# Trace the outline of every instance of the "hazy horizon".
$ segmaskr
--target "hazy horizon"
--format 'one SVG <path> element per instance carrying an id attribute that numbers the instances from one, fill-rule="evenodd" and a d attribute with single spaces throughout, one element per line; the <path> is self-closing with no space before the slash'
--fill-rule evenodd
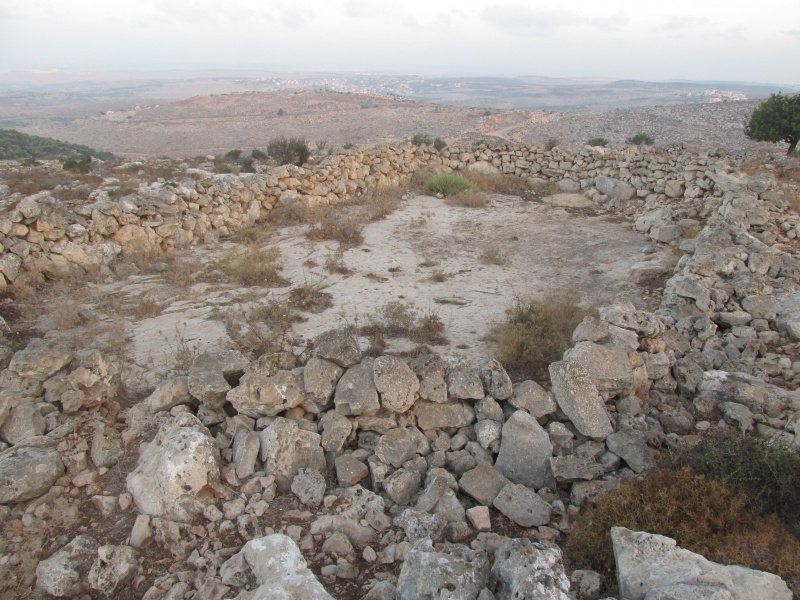
<path id="1" fill-rule="evenodd" d="M 273 73 L 378 73 L 449 77 L 506 77 L 607 78 L 612 80 L 749 82 L 800 85 L 800 62 L 782 58 L 796 56 L 800 46 L 800 5 L 779 0 L 763 0 L 757 10 L 716 0 L 701 3 L 679 0 L 656 6 L 624 0 L 554 2 L 549 0 L 534 3 L 485 0 L 409 0 L 401 6 L 380 4 L 371 0 L 231 0 L 223 4 L 207 0 L 142 0 L 136 4 L 114 0 L 77 0 L 59 5 L 48 0 L 30 0 L 24 3 L 0 0 L 0 70 L 62 69 L 76 71 L 265 71 Z"/>

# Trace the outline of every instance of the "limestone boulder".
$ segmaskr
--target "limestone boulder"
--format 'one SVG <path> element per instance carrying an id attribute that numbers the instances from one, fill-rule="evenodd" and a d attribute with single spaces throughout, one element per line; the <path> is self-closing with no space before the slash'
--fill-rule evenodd
<path id="1" fill-rule="evenodd" d="M 344 368 L 347 368 L 357 364 L 361 360 L 362 354 L 356 338 L 349 332 L 343 329 L 337 329 L 320 334 L 314 339 L 315 355 L 321 358 L 331 361 Z"/>
<path id="2" fill-rule="evenodd" d="M 550 393 L 537 383 L 529 380 L 530 381 L 524 381 L 513 386 L 513 392 L 509 402 L 513 407 L 524 410 L 537 419 L 553 413 L 558 409 L 555 401 Z"/>
<path id="3" fill-rule="evenodd" d="M 496 551 L 488 588 L 493 593 L 496 600 L 515 600 L 526 598 L 548 600 L 571 600 L 569 580 L 564 572 L 561 550 L 556 546 L 545 546 L 525 538 L 509 540 Z"/>
<path id="4" fill-rule="evenodd" d="M 499 361 L 492 359 L 482 365 L 479 371 L 479 375 L 483 383 L 485 393 L 493 398 L 497 400 L 505 400 L 512 396 L 513 390 L 511 379 Z"/>
<path id="5" fill-rule="evenodd" d="M 255 419 L 265 416 L 275 416 L 291 408 L 301 405 L 306 399 L 303 389 L 303 383 L 302 374 L 296 371 L 279 370 L 272 375 L 267 375 L 258 371 L 245 373 L 241 378 L 238 386 L 227 392 L 226 397 L 228 402 L 239 412 Z"/>
<path id="6" fill-rule="evenodd" d="M 241 553 L 260 586 L 253 592 L 252 600 L 284 599 L 289 600 L 333 600 L 308 567 L 296 543 L 284 534 L 273 534 L 267 536 L 251 540 L 242 548 Z"/>
<path id="7" fill-rule="evenodd" d="M 188 388 L 191 395 L 212 410 L 221 408 L 226 399 L 226 395 L 232 387 L 230 382 L 238 379 L 243 375 L 248 363 L 247 359 L 238 351 L 226 351 L 222 352 L 201 354 L 195 358 L 190 368 L 188 376 Z"/>
<path id="8" fill-rule="evenodd" d="M 445 378 L 446 376 L 447 366 L 440 358 L 429 355 L 426 355 L 410 361 L 409 366 L 416 374 L 420 382 L 418 393 L 420 397 L 431 402 L 444 403 L 448 401 L 447 384 Z"/>
<path id="9" fill-rule="evenodd" d="M 479 400 L 483 398 L 484 394 L 483 384 L 477 370 L 464 360 L 457 359 L 451 362 L 448 366 L 446 377 L 447 387 L 449 396 L 459 399 L 470 400 Z"/>
<path id="10" fill-rule="evenodd" d="M 334 403 L 337 411 L 345 416 L 375 415 L 381 408 L 378 392 L 373 379 L 372 363 L 369 359 L 349 368 L 338 381 L 334 396 Z"/>
<path id="11" fill-rule="evenodd" d="M 208 431 L 197 418 L 190 414 L 184 413 L 162 425 L 154 439 L 141 452 L 137 466 L 127 477 L 127 489 L 132 495 L 140 513 L 180 522 L 188 522 L 205 507 L 208 493 L 219 485 L 220 465 L 219 449 Z"/>
<path id="12" fill-rule="evenodd" d="M 589 372 L 579 364 L 573 361 L 562 361 L 550 364 L 549 371 L 551 376 L 552 390 L 558 405 L 581 434 L 594 439 L 603 440 L 614 431 L 611 424 L 602 398 L 595 387 L 593 379 Z"/>
<path id="13" fill-rule="evenodd" d="M 279 416 L 269 427 L 260 432 L 261 448 L 260 458 L 264 463 L 266 473 L 275 477 L 278 490 L 282 493 L 289 491 L 294 478 L 302 468 L 311 469 L 324 473 L 326 466 L 323 449 L 320 444 L 320 435 L 300 428 L 296 422 Z"/>
<path id="14" fill-rule="evenodd" d="M 600 175 L 595 178 L 595 186 L 598 191 L 611 198 L 626 201 L 634 197 L 636 190 L 631 184 L 609 177 Z"/>
<path id="15" fill-rule="evenodd" d="M 65 468 L 60 455 L 56 450 L 48 448 L 26 447 L 15 447 L 0 453 L 0 503 L 19 502 L 36 498 L 46 493 L 60 476 L 64 474 Z"/>
<path id="16" fill-rule="evenodd" d="M 397 582 L 397 600 L 413 600 L 425 598 L 448 598 L 454 600 L 475 600 L 488 581 L 490 572 L 489 561 L 485 553 L 473 550 L 461 544 L 445 544 L 440 551 L 434 549 L 432 541 L 428 538 L 418 540 L 407 554 Z M 449 592 L 444 596 L 444 590 Z"/>
<path id="17" fill-rule="evenodd" d="M 104 545 L 97 549 L 97 558 L 88 574 L 88 582 L 91 588 L 109 597 L 113 597 L 136 575 L 138 568 L 136 553 L 130 546 L 122 545 Z"/>
<path id="18" fill-rule="evenodd" d="M 52 596 L 59 597 L 74 597 L 80 594 L 84 589 L 84 580 L 92 566 L 97 556 L 98 542 L 89 535 L 79 535 L 48 558 L 38 563 L 36 570 L 36 587 Z"/>
<path id="19" fill-rule="evenodd" d="M 303 407 L 312 412 L 317 413 L 329 407 L 332 399 L 336 384 L 345 370 L 334 362 L 315 356 L 309 359 L 303 370 L 303 387 L 306 397 L 308 406 Z"/>
<path id="20" fill-rule="evenodd" d="M 375 386 L 380 394 L 381 407 L 385 410 L 399 413 L 404 412 L 412 406 L 416 398 L 420 385 L 418 378 L 409 366 L 402 359 L 392 356 L 382 356 L 375 359 L 373 366 L 373 377 Z"/>
<path id="21" fill-rule="evenodd" d="M 729 598 L 733 600 L 747 600 L 755 598 L 762 600 L 790 600 L 794 596 L 784 581 L 776 575 L 739 566 L 727 566 L 712 562 L 699 555 L 678 547 L 675 540 L 664 536 L 641 532 L 636 532 L 620 527 L 612 527 L 611 534 L 619 587 L 621 597 L 632 600 L 643 600 L 651 598 Z"/>
<path id="22" fill-rule="evenodd" d="M 416 417 L 419 428 L 424 431 L 435 429 L 450 427 L 464 427 L 472 424 L 475 420 L 475 410 L 469 405 L 462 402 L 455 402 L 444 404 L 421 401 L 417 401 L 412 410 Z"/>
<path id="23" fill-rule="evenodd" d="M 583 367 L 590 376 L 596 388 L 601 395 L 607 398 L 619 395 L 627 395 L 633 391 L 634 383 L 632 364 L 627 352 L 618 346 L 604 346 L 590 342 L 581 342 L 565 353 L 564 359 L 573 361 Z"/>
<path id="24" fill-rule="evenodd" d="M 76 352 L 75 344 L 65 340 L 43 339 L 32 339 L 24 349 L 15 353 L 9 364 L 8 369 L 22 377 L 43 381 L 68 366 L 74 357 Z"/>
<path id="25" fill-rule="evenodd" d="M 509 418 L 503 426 L 499 453 L 495 465 L 495 469 L 512 482 L 535 488 L 540 488 L 546 485 L 551 477 L 549 463 L 553 448 L 548 434 L 539 424 L 536 419 L 526 411 L 518 410 Z"/>
<path id="26" fill-rule="evenodd" d="M 495 498 L 493 502 L 494 507 L 514 522 L 523 527 L 529 527 L 546 525 L 550 520 L 552 510 L 551 506 L 532 490 L 522 485 L 509 483 L 500 492 Z"/>

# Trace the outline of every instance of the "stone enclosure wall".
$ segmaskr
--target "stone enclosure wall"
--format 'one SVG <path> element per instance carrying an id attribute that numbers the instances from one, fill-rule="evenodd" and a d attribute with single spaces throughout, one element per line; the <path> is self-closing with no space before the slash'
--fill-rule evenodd
<path id="1" fill-rule="evenodd" d="M 182 181 L 141 186 L 135 193 L 113 200 L 101 189 L 79 204 L 57 201 L 47 191 L 28 197 L 0 197 L 0 287 L 13 283 L 21 272 L 41 273 L 52 279 L 78 277 L 113 260 L 117 255 L 210 242 L 248 226 L 280 204 L 303 201 L 313 205 L 333 204 L 375 188 L 406 184 L 415 173 L 431 170 L 473 170 L 505 173 L 527 178 L 533 189 L 542 189 L 550 182 L 557 183 L 559 192 L 583 192 L 596 200 L 600 209 L 632 215 L 671 199 L 685 199 L 685 209 L 674 214 L 675 220 L 707 216 L 713 208 L 703 200 L 722 196 L 715 183 L 715 177 L 727 167 L 716 157 L 695 155 L 677 147 L 662 151 L 646 148 L 630 148 L 618 151 L 588 147 L 577 154 L 556 148 L 549 151 L 533 147 L 483 146 L 468 150 L 446 149 L 440 153 L 431 148 L 407 145 L 346 152 L 311 168 L 280 166 L 258 174 L 218 175 L 190 168 Z M 653 238 L 667 242 L 680 234 L 674 228 Z"/>

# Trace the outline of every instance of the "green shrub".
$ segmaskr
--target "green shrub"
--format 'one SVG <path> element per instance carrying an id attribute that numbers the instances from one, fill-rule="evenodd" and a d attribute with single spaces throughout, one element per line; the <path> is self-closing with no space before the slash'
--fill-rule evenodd
<path id="1" fill-rule="evenodd" d="M 438 137 L 434 139 L 433 144 L 434 148 L 438 151 L 440 151 L 444 149 L 448 144 L 442 139 Z"/>
<path id="2" fill-rule="evenodd" d="M 343 149 L 348 150 L 354 148 L 354 144 L 350 142 L 347 142 L 342 145 L 342 147 Z"/>
<path id="3" fill-rule="evenodd" d="M 78 159 L 68 159 L 63 162 L 62 169 L 79 173 L 87 173 L 91 171 L 91 156 L 86 155 Z"/>
<path id="4" fill-rule="evenodd" d="M 572 334 L 575 328 L 583 319 L 595 311 L 580 307 L 574 299 L 566 293 L 552 293 L 539 300 L 522 297 L 515 298 L 513 305 L 507 310 L 505 320 L 491 325 L 487 338 L 494 346 L 497 359 L 505 366 L 511 376 L 518 380 L 533 379 L 540 381 L 549 381 L 548 367 L 550 363 L 561 360 L 563 353 L 572 346 Z"/>
<path id="5" fill-rule="evenodd" d="M 640 133 L 626 139 L 626 143 L 636 145 L 652 145 L 655 143 L 654 138 L 650 134 L 644 133 Z"/>
<path id="6" fill-rule="evenodd" d="M 609 145 L 609 140 L 605 138 L 601 137 L 596 137 L 588 140 L 586 145 L 593 146 L 600 146 L 604 147 Z"/>
<path id="7" fill-rule="evenodd" d="M 251 173 L 255 172 L 254 166 L 252 158 L 244 158 L 240 163 L 240 172 L 247 173 Z"/>
<path id="8" fill-rule="evenodd" d="M 433 141 L 430 135 L 418 133 L 413 136 L 411 143 L 416 146 L 431 145 Z"/>
<path id="9" fill-rule="evenodd" d="M 690 449 L 674 453 L 670 458 L 672 467 L 689 467 L 695 472 L 720 481 L 737 493 L 747 493 L 751 499 L 750 510 L 759 515 L 776 514 L 790 525 L 795 534 L 800 536 L 800 454 L 782 444 L 769 440 L 753 438 L 743 439 L 737 432 L 718 433 L 702 439 L 700 444 Z"/>
<path id="10" fill-rule="evenodd" d="M 559 145 L 559 140 L 556 138 L 549 138 L 546 143 L 545 147 L 548 151 L 552 150 Z"/>
<path id="11" fill-rule="evenodd" d="M 264 160 L 267 158 L 267 154 L 264 152 L 258 149 L 253 149 L 251 153 L 251 158 L 255 160 Z"/>
<path id="12" fill-rule="evenodd" d="M 308 159 L 310 155 L 310 151 L 305 140 L 300 138 L 287 138 L 283 136 L 271 139 L 267 147 L 267 153 L 271 157 L 280 165 L 289 164 L 294 164 L 301 167 Z"/>
<path id="13" fill-rule="evenodd" d="M 423 191 L 427 194 L 435 195 L 440 193 L 446 196 L 454 195 L 464 191 L 470 190 L 477 191 L 477 186 L 463 176 L 455 173 L 439 173 L 428 178 L 423 185 Z"/>
<path id="14" fill-rule="evenodd" d="M 277 113 L 278 116 L 283 116 L 286 114 L 285 110 L 281 108 L 281 109 L 278 110 Z"/>
<path id="15" fill-rule="evenodd" d="M 242 155 L 242 150 L 240 149 L 235 149 L 228 151 L 225 155 L 226 158 L 233 161 L 238 161 Z"/>
<path id="16" fill-rule="evenodd" d="M 615 566 L 609 529 L 615 526 L 672 537 L 682 547 L 721 564 L 737 564 L 778 574 L 796 585 L 800 571 L 800 542 L 789 533 L 777 517 L 764 518 L 754 516 L 749 510 L 751 503 L 746 495 L 736 493 L 718 481 L 684 470 L 657 469 L 650 471 L 641 478 L 632 478 L 619 488 L 600 497 L 595 506 L 591 506 L 576 520 L 562 549 L 570 569 L 594 569 L 606 578 L 607 592 L 614 592 Z"/>

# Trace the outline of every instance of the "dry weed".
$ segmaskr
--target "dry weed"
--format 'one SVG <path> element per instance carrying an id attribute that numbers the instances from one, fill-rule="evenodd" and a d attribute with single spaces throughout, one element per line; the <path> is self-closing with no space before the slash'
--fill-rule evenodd
<path id="1" fill-rule="evenodd" d="M 216 265 L 228 280 L 239 285 L 251 287 L 283 287 L 289 283 L 279 275 L 282 265 L 280 258 L 280 250 L 274 247 L 258 250 L 236 250 L 228 257 Z"/>
<path id="2" fill-rule="evenodd" d="M 323 213 L 318 222 L 312 225 L 307 234 L 308 239 L 315 241 L 334 240 L 340 242 L 340 247 L 347 248 L 356 247 L 363 243 L 364 239 L 362 234 L 363 224 L 355 216 L 330 208 Z"/>
<path id="3" fill-rule="evenodd" d="M 512 306 L 506 310 L 506 320 L 492 324 L 486 338 L 494 346 L 497 359 L 503 364 L 515 380 L 533 379 L 542 382 L 549 381 L 548 367 L 550 363 L 561 360 L 564 351 L 572 346 L 572 334 L 575 328 L 583 319 L 595 311 L 582 308 L 577 302 L 574 295 L 564 292 L 549 294 L 539 300 L 527 297 L 516 297 Z"/>
<path id="4" fill-rule="evenodd" d="M 487 202 L 486 196 L 481 191 L 473 190 L 466 190 L 450 196 L 450 195 L 445 198 L 445 202 L 449 205 L 470 208 L 481 208 L 485 206 Z"/>
<path id="5" fill-rule="evenodd" d="M 500 173 L 492 174 L 476 172 L 467 172 L 463 174 L 483 192 L 512 195 L 521 195 L 530 192 L 530 187 L 525 179 L 511 174 L 502 174 Z"/>

